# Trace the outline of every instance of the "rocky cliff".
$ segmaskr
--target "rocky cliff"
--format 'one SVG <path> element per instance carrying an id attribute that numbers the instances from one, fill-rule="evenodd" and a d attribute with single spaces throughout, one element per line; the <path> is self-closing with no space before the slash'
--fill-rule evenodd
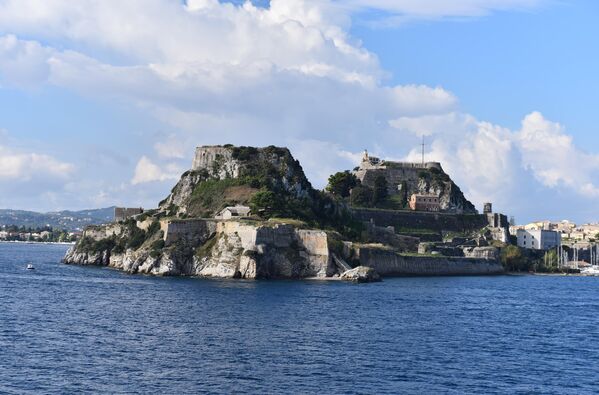
<path id="1" fill-rule="evenodd" d="M 299 229 L 291 225 L 271 223 L 259 223 L 232 221 L 219 221 L 203 227 L 190 239 L 180 239 L 172 245 L 157 249 L 156 245 L 168 237 L 161 231 L 151 234 L 146 234 L 146 238 L 138 248 L 119 248 L 120 243 L 126 243 L 131 237 L 129 224 L 113 226 L 111 236 L 95 230 L 86 234 L 86 242 L 80 243 L 69 250 L 63 261 L 68 264 L 107 266 L 128 272 L 158 275 L 182 275 L 227 278 L 290 278 L 329 277 L 343 272 L 344 268 L 339 269 L 332 258 L 328 243 L 328 233 L 319 230 Z"/>

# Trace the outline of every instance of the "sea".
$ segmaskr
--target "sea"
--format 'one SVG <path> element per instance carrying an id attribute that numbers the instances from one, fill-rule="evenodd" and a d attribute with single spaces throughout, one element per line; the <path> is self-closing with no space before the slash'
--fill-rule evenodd
<path id="1" fill-rule="evenodd" d="M 59 263 L 68 246 L 33 244 L 0 244 L 0 394 L 150 393 L 171 394 L 217 393 L 338 394 L 426 394 L 501 393 L 586 394 L 599 393 L 599 278 L 519 275 L 458 277 L 416 277 L 385 279 L 382 283 L 354 284 L 335 281 L 254 281 L 156 277 L 127 274 L 107 268 L 71 266 Z M 27 263 L 32 263 L 36 270 L 26 271 Z"/>

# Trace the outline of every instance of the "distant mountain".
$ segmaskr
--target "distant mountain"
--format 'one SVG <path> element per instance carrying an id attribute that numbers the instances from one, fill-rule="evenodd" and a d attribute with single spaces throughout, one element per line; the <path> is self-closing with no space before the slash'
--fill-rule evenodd
<path id="1" fill-rule="evenodd" d="M 76 211 L 66 211 L 43 213 L 29 211 L 5 209 L 0 209 L 0 226 L 5 225 L 12 225 L 30 227 L 34 228 L 37 227 L 50 226 L 56 229 L 63 229 L 71 231 L 83 230 L 87 225 L 96 225 L 108 223 L 114 221 L 114 206 L 109 208 L 95 209 Z"/>

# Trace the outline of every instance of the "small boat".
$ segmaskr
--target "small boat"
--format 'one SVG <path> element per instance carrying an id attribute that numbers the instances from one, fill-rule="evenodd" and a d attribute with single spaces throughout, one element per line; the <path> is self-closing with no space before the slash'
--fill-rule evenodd
<path id="1" fill-rule="evenodd" d="M 28 264 L 26 268 L 26 270 L 35 270 L 34 266 L 32 264 Z"/>

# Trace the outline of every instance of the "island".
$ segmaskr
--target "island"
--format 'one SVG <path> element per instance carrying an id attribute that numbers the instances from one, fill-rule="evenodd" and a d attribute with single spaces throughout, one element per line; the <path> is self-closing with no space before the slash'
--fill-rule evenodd
<path id="1" fill-rule="evenodd" d="M 169 195 L 153 210 L 122 210 L 114 223 L 86 228 L 80 240 L 66 253 L 63 262 L 67 264 L 108 266 L 128 272 L 168 276 L 189 276 L 248 279 L 342 279 L 360 282 L 377 280 L 381 277 L 413 275 L 468 275 L 499 274 L 505 272 L 500 260 L 500 248 L 509 241 L 509 224 L 505 215 L 493 213 L 489 203 L 481 215 L 437 162 L 407 163 L 381 160 L 366 153 L 356 168 L 332 174 L 324 192 L 313 188 L 299 163 L 287 148 L 270 146 L 262 148 L 224 145 L 197 147 L 190 170 L 184 173 Z"/>

